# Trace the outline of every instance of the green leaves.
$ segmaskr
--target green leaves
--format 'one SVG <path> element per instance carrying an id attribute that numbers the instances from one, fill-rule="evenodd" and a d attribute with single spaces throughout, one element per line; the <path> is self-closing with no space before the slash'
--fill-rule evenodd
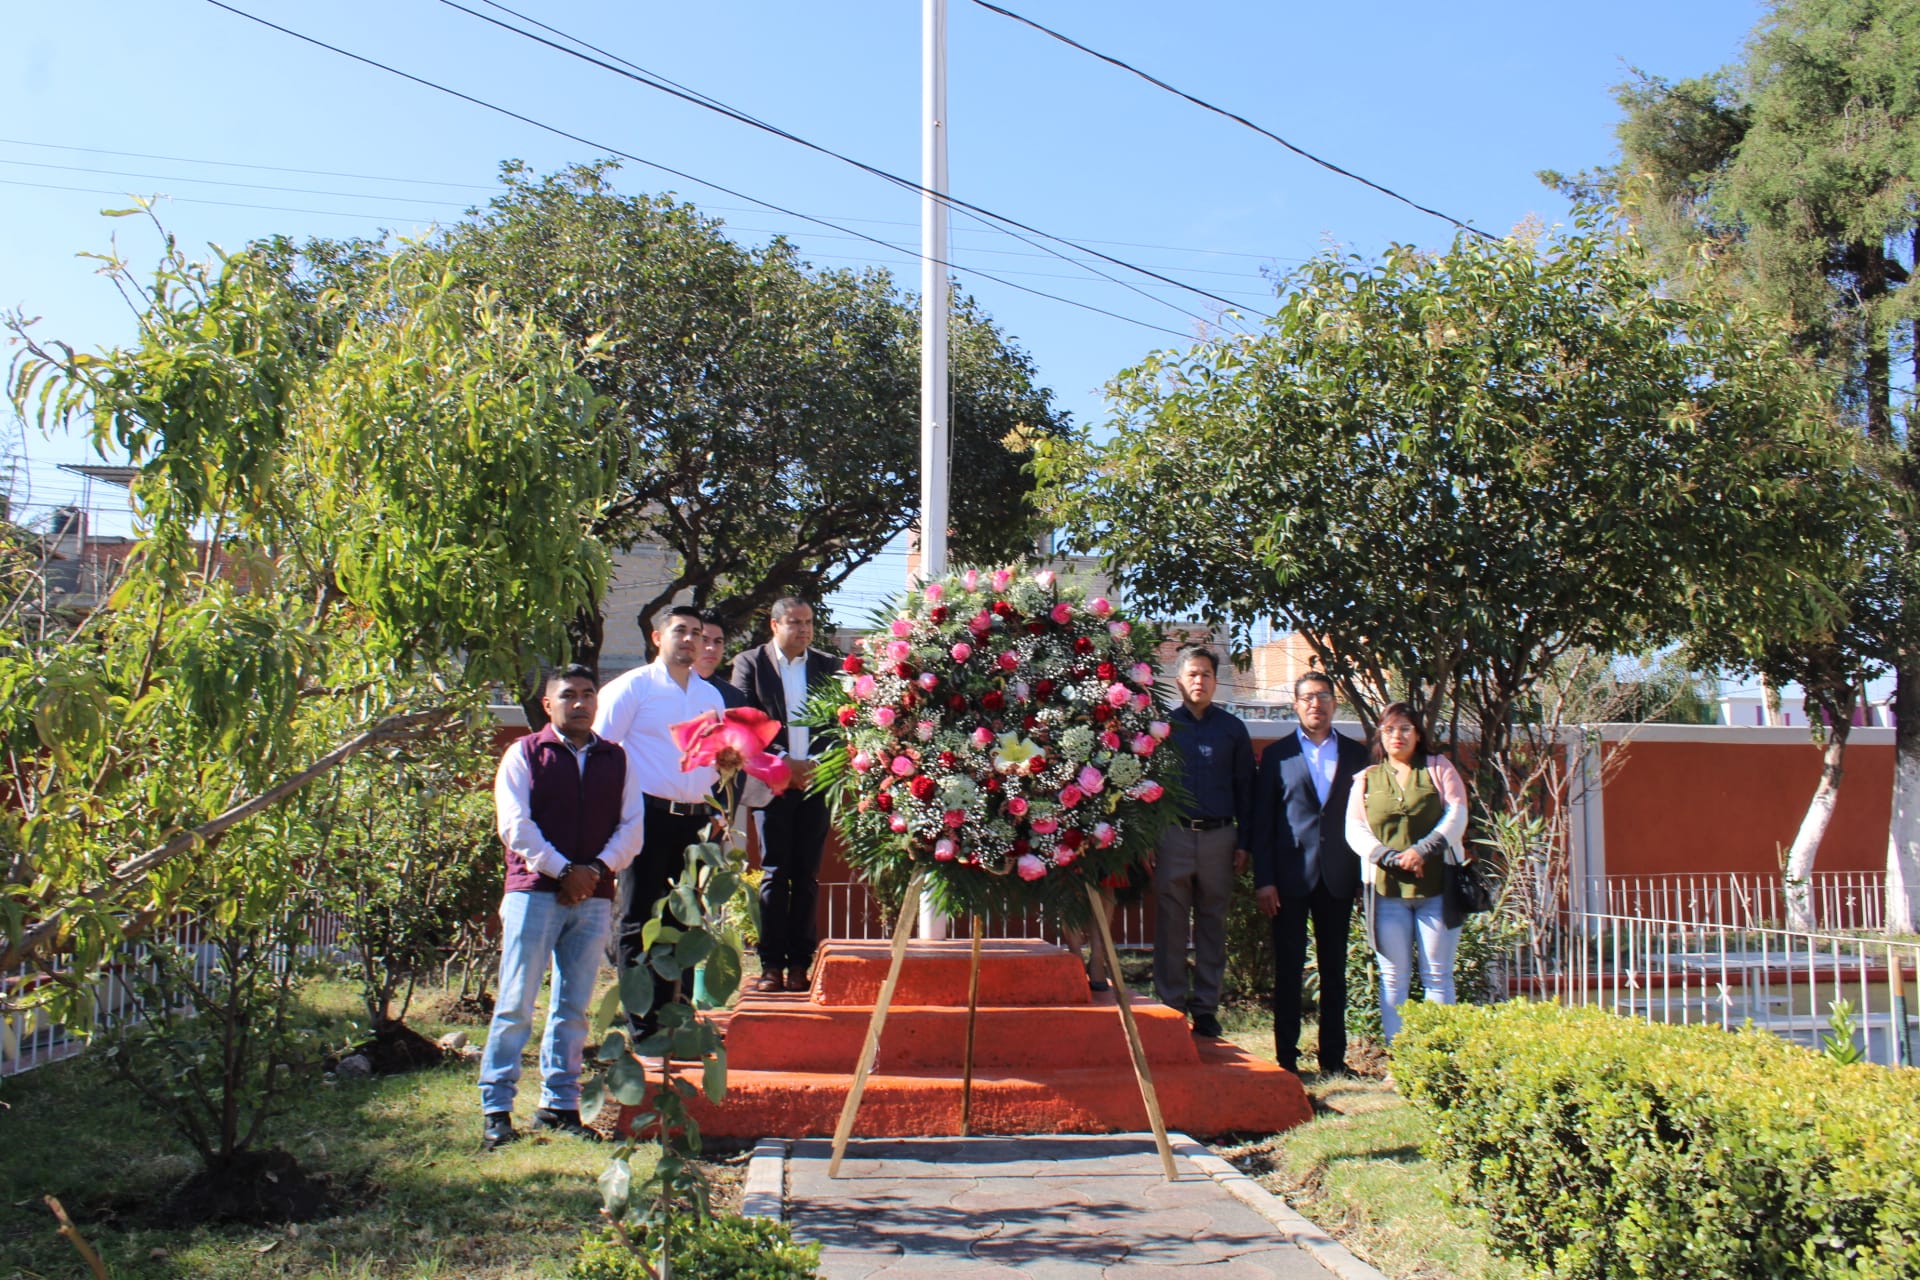
<path id="1" fill-rule="evenodd" d="M 620 970 L 616 989 L 621 1007 L 629 1017 L 638 1018 L 646 1016 L 653 1008 L 656 994 L 654 975 L 646 963 L 636 963 Z M 668 982 L 677 976 L 677 972 L 667 978 Z"/>
<path id="2" fill-rule="evenodd" d="M 1152 357 L 1111 384 L 1115 436 L 1101 447 L 1088 436 L 1048 454 L 1050 508 L 1076 546 L 1105 551 L 1130 598 L 1145 612 L 1229 621 L 1240 643 L 1266 617 L 1297 631 L 1361 711 L 1407 692 L 1434 725 L 1443 707 L 1462 704 L 1491 751 L 1535 678 L 1574 646 L 1612 652 L 1662 645 L 1758 594 L 1819 617 L 1833 602 L 1804 588 L 1844 543 L 1857 502 L 1845 444 L 1825 421 L 1819 395 L 1774 330 L 1704 300 L 1662 295 L 1637 244 L 1587 219 L 1570 232 L 1488 242 L 1463 238 L 1440 256 L 1396 248 L 1377 263 L 1325 253 L 1290 276 L 1285 304 L 1266 331 Z"/>

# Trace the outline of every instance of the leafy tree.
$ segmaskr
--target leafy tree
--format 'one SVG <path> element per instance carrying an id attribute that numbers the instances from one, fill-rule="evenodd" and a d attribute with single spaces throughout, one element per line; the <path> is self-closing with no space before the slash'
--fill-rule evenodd
<path id="1" fill-rule="evenodd" d="M 1726 602 L 1766 596 L 1818 620 L 1834 603 L 1802 588 L 1805 564 L 1831 554 L 1860 498 L 1848 485 L 1844 453 L 1783 339 L 1745 308 L 1654 291 L 1637 241 L 1584 218 L 1570 233 L 1487 242 L 1462 238 L 1443 256 L 1393 248 L 1379 264 L 1323 253 L 1287 280 L 1284 304 L 1265 332 L 1153 356 L 1109 388 L 1117 413 L 1111 443 L 1044 451 L 1053 507 L 1078 544 L 1101 549 L 1142 610 L 1251 623 L 1271 617 L 1299 632 L 1361 711 L 1405 691 L 1441 740 L 1456 736 L 1462 716 L 1477 728 L 1482 798 L 1524 806 L 1523 768 L 1508 755 L 1514 725 L 1542 676 L 1570 651 L 1627 652 L 1664 644 L 1711 618 L 1736 630 L 1747 624 Z"/>
<path id="2" fill-rule="evenodd" d="M 298 1006 L 298 993 L 315 967 L 303 957 L 306 920 L 315 900 L 307 892 L 284 893 L 270 868 L 256 887 L 242 884 L 217 911 L 206 912 L 185 935 L 158 940 L 122 972 L 143 1012 L 112 1035 L 104 1056 L 112 1072 L 194 1149 L 208 1171 L 238 1181 L 257 1180 L 262 1139 L 295 1090 L 313 1084 L 325 1045 Z M 264 845 L 248 850 L 249 862 L 272 854 Z"/>
<path id="3" fill-rule="evenodd" d="M 782 595 L 823 598 L 918 518 L 918 321 L 885 272 L 812 271 L 783 240 L 751 250 L 725 237 L 721 223 L 669 198 L 619 195 L 609 187 L 610 163 L 536 178 L 513 164 L 505 168 L 506 194 L 446 233 L 443 247 L 460 270 L 598 354 L 585 371 L 595 389 L 618 405 L 619 485 L 592 530 L 613 547 L 657 538 L 678 556 L 676 574 L 641 610 L 650 619 L 682 592 L 724 609 L 733 632 Z M 988 563 L 1029 550 L 1042 527 L 1027 500 L 1032 444 L 1067 428 L 1025 354 L 1004 339 L 971 299 L 959 298 L 952 323 L 953 555 Z M 575 622 L 572 645 L 577 660 L 596 662 L 603 626 L 597 600 Z"/>
<path id="4" fill-rule="evenodd" d="M 271 903 L 301 878 L 287 843 L 263 827 L 294 794 L 360 752 L 452 721 L 485 683 L 516 679 L 537 656 L 563 650 L 566 619 L 604 587 L 605 559 L 585 526 L 606 495 L 601 403 L 573 370 L 581 352 L 449 276 L 427 255 L 401 255 L 383 264 L 381 306 L 338 315 L 339 295 L 296 296 L 270 264 L 248 253 L 194 264 L 171 243 L 148 285 L 115 260 L 106 268 L 141 313 L 134 345 L 91 355 L 37 340 L 15 316 L 22 346 L 9 383 L 15 405 L 48 427 L 76 420 L 140 469 L 133 490 L 140 540 L 119 589 L 74 635 L 43 643 L 20 633 L 0 635 L 0 781 L 11 801 L 0 813 L 0 852 L 7 867 L 0 971 L 31 960 L 57 980 L 35 990 L 63 1018 L 87 1003 L 89 979 L 129 941 L 180 910 L 219 914 L 238 896 Z"/>
<path id="5" fill-rule="evenodd" d="M 491 791 L 485 785 L 493 761 L 491 719 L 484 718 L 420 740 L 362 754 L 335 771 L 329 786 L 304 792 L 300 809 L 304 834 L 316 846 L 307 861 L 327 905 L 343 917 L 342 943 L 351 950 L 376 1047 L 400 1044 L 396 1029 L 404 1022 L 417 982 L 442 968 L 468 921 L 487 917 L 499 903 L 501 867 Z"/>
<path id="6" fill-rule="evenodd" d="M 1807 654 L 1791 662 L 1836 689 L 1849 689 L 1884 664 L 1896 671 L 1896 774 L 1887 886 L 1889 929 L 1920 928 L 1920 644 L 1914 640 L 1920 608 L 1911 549 L 1920 475 L 1912 422 L 1914 373 L 1920 373 L 1920 297 L 1910 287 L 1920 247 L 1920 205 L 1912 196 L 1920 165 L 1920 77 L 1920 4 L 1912 0 L 1777 0 L 1755 32 L 1742 65 L 1678 84 L 1643 75 L 1619 89 L 1621 162 L 1570 184 L 1619 199 L 1671 262 L 1714 256 L 1746 295 L 1788 317 L 1798 349 L 1821 362 L 1835 378 L 1835 409 L 1887 455 L 1884 472 L 1896 492 L 1888 507 L 1899 531 L 1887 610 L 1872 605 L 1837 643 L 1816 628 Z M 1829 764 L 1808 820 L 1830 801 L 1843 742 L 1828 742 Z M 1770 642 L 1776 658 L 1795 640 L 1787 631 Z M 1809 689 L 1810 706 L 1833 700 L 1832 692 Z M 1895 376 L 1903 360 L 1912 374 Z"/>

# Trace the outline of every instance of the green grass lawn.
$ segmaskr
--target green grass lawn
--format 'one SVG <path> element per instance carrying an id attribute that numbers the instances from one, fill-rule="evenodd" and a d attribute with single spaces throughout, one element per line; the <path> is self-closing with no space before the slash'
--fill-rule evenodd
<path id="1" fill-rule="evenodd" d="M 58 1237 L 42 1196 L 57 1195 L 120 1279 L 187 1277 L 471 1277 L 480 1280 L 564 1275 L 582 1232 L 598 1224 L 595 1180 L 605 1151 L 571 1139 L 527 1139 L 494 1154 L 480 1152 L 475 1064 L 458 1062 L 410 1075 L 312 1085 L 274 1125 L 269 1140 L 330 1181 L 343 1210 L 331 1219 L 292 1226 L 165 1229 L 150 1224 L 152 1208 L 197 1167 L 192 1153 L 98 1064 L 84 1056 L 0 1083 L 0 1280 L 80 1276 L 84 1270 L 70 1245 Z M 1489 1256 L 1470 1217 L 1452 1206 L 1449 1176 L 1421 1153 L 1430 1128 L 1424 1116 L 1376 1078 L 1325 1080 L 1304 1076 L 1317 1113 L 1310 1123 L 1284 1134 L 1216 1144 L 1216 1149 L 1396 1280 L 1507 1279 L 1524 1273 Z M 1273 1059 L 1271 1019 L 1258 1004 L 1234 1004 L 1221 1010 L 1228 1037 L 1252 1055 Z M 351 986 L 320 983 L 307 996 L 316 1015 L 343 1027 L 355 1004 Z M 432 1037 L 449 1028 L 418 1012 L 411 1025 Z M 1145 966 L 1128 960 L 1129 985 L 1145 994 Z M 743 1161 L 717 1162 L 722 1179 L 736 1177 Z M 523 1089 L 519 1121 L 525 1126 L 533 1101 Z M 1301 1057 L 1313 1061 L 1310 1026 Z M 463 1027 L 479 1043 L 485 1028 Z M 415 1010 L 432 1007 L 429 992 Z"/>
<path id="2" fill-rule="evenodd" d="M 605 1150 L 570 1138 L 529 1138 L 495 1153 L 480 1152 L 476 1065 L 458 1062 L 415 1074 L 313 1085 L 274 1126 L 269 1137 L 310 1171 L 326 1173 L 345 1209 L 325 1221 L 273 1228 L 230 1227 L 165 1230 L 142 1224 L 150 1209 L 197 1167 L 192 1152 L 157 1119 L 137 1108 L 128 1090 L 84 1056 L 5 1081 L 0 1094 L 0 1277 L 70 1277 L 85 1273 L 70 1245 L 53 1234 L 54 1220 L 40 1197 L 57 1195 L 120 1280 L 138 1277 L 543 1277 L 563 1274 L 583 1231 L 598 1223 L 595 1179 L 605 1162 Z M 312 990 L 310 1002 L 323 1017 L 344 1018 L 352 1008 L 352 988 L 327 983 Z M 524 1129 L 533 1103 L 524 1080 L 518 1120 Z M 431 1036 L 447 1028 L 418 1017 L 412 1025 Z M 466 1027 L 475 1042 L 484 1041 L 485 1027 Z"/>

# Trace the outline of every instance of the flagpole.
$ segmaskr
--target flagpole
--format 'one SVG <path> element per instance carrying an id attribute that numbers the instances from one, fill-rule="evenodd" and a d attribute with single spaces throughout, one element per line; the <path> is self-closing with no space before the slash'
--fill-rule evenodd
<path id="1" fill-rule="evenodd" d="M 921 407 L 921 501 L 919 574 L 922 581 L 932 581 L 946 574 L 949 497 L 949 408 L 948 339 L 949 323 L 947 169 L 946 72 L 947 0 L 923 0 L 922 94 Z M 920 937 L 935 940 L 947 936 L 947 920 L 923 897 L 920 915 Z"/>

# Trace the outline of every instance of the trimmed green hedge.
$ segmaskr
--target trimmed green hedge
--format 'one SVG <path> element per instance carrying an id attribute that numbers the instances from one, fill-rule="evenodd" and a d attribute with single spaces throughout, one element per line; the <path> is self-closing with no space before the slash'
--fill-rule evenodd
<path id="1" fill-rule="evenodd" d="M 1651 1025 L 1596 1011 L 1514 1003 L 1492 1007 L 1412 1005 L 1394 1051 L 1394 1072 L 1409 1096 L 1436 1114 L 1433 1154 L 1461 1173 L 1468 1201 L 1486 1213 L 1494 1249 L 1557 1277 L 1848 1277 L 1854 1280 L 1907 1280 L 1920 1275 L 1920 1071 L 1838 1064 L 1761 1031 Z"/>

